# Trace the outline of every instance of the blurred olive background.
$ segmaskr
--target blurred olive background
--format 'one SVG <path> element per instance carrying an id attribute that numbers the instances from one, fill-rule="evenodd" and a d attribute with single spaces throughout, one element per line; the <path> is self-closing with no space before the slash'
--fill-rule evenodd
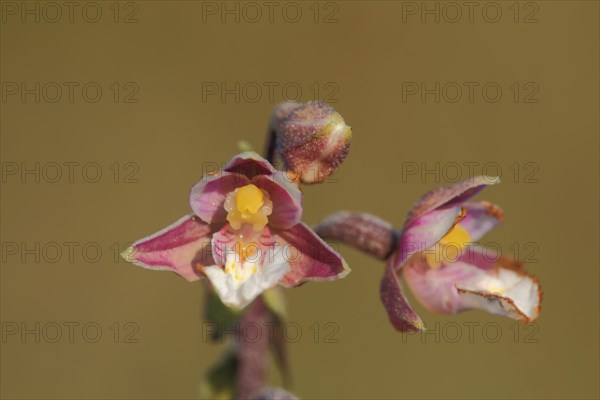
<path id="1" fill-rule="evenodd" d="M 599 398 L 598 191 L 599 167 L 599 5 L 594 1 L 480 2 L 469 21 L 468 6 L 435 2 L 356 1 L 272 3 L 154 1 L 77 3 L 70 18 L 67 6 L 33 2 L 2 2 L 1 37 L 1 152 L 3 171 L 1 202 L 2 265 L 1 270 L 1 393 L 3 398 L 156 398 L 197 398 L 202 374 L 217 361 L 225 346 L 202 342 L 203 287 L 168 273 L 144 270 L 116 259 L 117 248 L 167 226 L 189 211 L 188 190 L 205 170 L 230 159 L 242 139 L 262 151 L 267 120 L 273 106 L 287 97 L 301 101 L 328 99 L 354 129 L 352 151 L 339 172 L 322 185 L 304 187 L 304 221 L 312 225 L 339 208 L 371 212 L 399 226 L 413 201 L 434 186 L 476 174 L 500 174 L 504 182 L 479 195 L 504 207 L 506 222 L 483 239 L 528 262 L 530 271 L 539 276 L 545 294 L 542 315 L 533 327 L 477 311 L 451 316 L 435 315 L 412 301 L 432 333 L 425 336 L 404 336 L 392 330 L 377 293 L 384 264 L 348 247 L 340 247 L 353 271 L 344 281 L 287 289 L 289 320 L 302 330 L 301 338 L 289 345 L 294 382 L 291 390 L 304 398 Z M 440 82 L 439 99 L 419 91 L 433 89 Z M 271 383 L 280 386 L 282 378 L 273 370 Z M 34 172 L 20 174 L 39 165 L 39 183 Z M 423 13 L 438 8 L 439 15 Z"/>

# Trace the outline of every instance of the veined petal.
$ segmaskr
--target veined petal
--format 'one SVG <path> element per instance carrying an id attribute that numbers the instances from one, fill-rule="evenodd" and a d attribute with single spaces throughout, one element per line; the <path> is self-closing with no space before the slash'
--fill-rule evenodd
<path id="1" fill-rule="evenodd" d="M 291 270 L 284 278 L 282 284 L 287 287 L 292 287 L 309 280 L 326 281 L 340 279 L 346 276 L 351 271 L 343 258 L 308 227 L 301 222 L 289 229 L 275 232 L 275 235 L 278 239 L 279 244 L 284 250 L 284 254 L 291 266 Z"/>
<path id="2" fill-rule="evenodd" d="M 198 280 L 202 275 L 203 266 L 214 264 L 211 252 L 211 231 L 208 225 L 196 216 L 189 214 L 168 227 L 152 235 L 137 241 L 121 254 L 124 259 L 135 264 L 146 268 L 158 270 L 170 270 L 191 281 Z"/>
<path id="3" fill-rule="evenodd" d="M 190 195 L 190 204 L 193 212 L 209 224 L 222 222 L 226 220 L 227 213 L 224 208 L 224 204 L 227 194 L 239 187 L 249 184 L 249 180 L 245 175 L 221 171 L 213 175 L 205 175 L 197 184 L 192 187 Z"/>
<path id="4" fill-rule="evenodd" d="M 509 267 L 511 260 L 501 259 L 491 267 L 481 263 L 473 264 L 460 261 L 449 263 L 445 263 L 438 269 L 432 269 L 418 257 L 414 257 L 401 269 L 407 283 L 420 302 L 425 306 L 435 312 L 453 314 L 467 309 L 478 308 L 496 314 L 528 322 L 535 320 L 539 314 L 541 305 L 542 293 L 536 278 L 523 272 L 521 269 Z"/>
<path id="5" fill-rule="evenodd" d="M 483 176 L 477 176 L 455 184 L 437 188 L 424 195 L 412 208 L 409 212 L 407 218 L 407 224 L 420 216 L 442 206 L 459 205 L 475 195 L 487 186 L 499 183 L 500 181 L 499 177 Z"/>
<path id="6" fill-rule="evenodd" d="M 302 214 L 302 195 L 300 190 L 285 172 L 277 171 L 272 176 L 262 175 L 255 176 L 252 180 L 252 184 L 268 192 L 273 205 L 273 210 L 269 218 L 269 225 L 279 229 L 288 229 L 300 222 Z"/>
<path id="7" fill-rule="evenodd" d="M 403 264 L 414 254 L 418 252 L 423 251 L 434 245 L 445 235 L 449 232 L 452 228 L 464 215 L 461 207 L 453 206 L 440 208 L 422 215 L 408 222 L 403 229 L 399 242 L 398 257 L 395 257 L 395 267 L 398 268 Z"/>
<path id="8" fill-rule="evenodd" d="M 380 298 L 388 314 L 389 319 L 395 329 L 401 332 L 417 332 L 424 329 L 423 323 L 419 316 L 413 311 L 403 291 L 401 281 L 394 266 L 393 256 L 388 262 L 385 269 L 385 273 L 380 286 Z"/>
<path id="9" fill-rule="evenodd" d="M 257 175 L 263 174 L 268 175 L 275 173 L 276 169 L 265 159 L 255 152 L 251 151 L 246 151 L 235 156 L 224 166 L 224 171 L 243 175 L 250 179 Z"/>
<path id="10" fill-rule="evenodd" d="M 494 228 L 502 222 L 504 217 L 503 212 L 498 206 L 486 201 L 479 201 L 477 202 L 467 202 L 463 203 L 466 213 L 465 217 L 460 221 L 460 225 L 468 231 L 472 242 L 478 241 L 486 233 Z"/>
<path id="11" fill-rule="evenodd" d="M 226 225 L 212 235 L 212 254 L 216 265 L 225 265 L 227 252 L 235 251 L 237 246 L 241 243 L 252 251 L 261 251 L 261 263 L 265 261 L 266 257 L 273 254 L 271 250 L 275 248 L 275 239 L 267 225 L 261 232 L 254 232 L 251 227 L 247 226 L 238 231 L 234 231 L 229 225 Z"/>

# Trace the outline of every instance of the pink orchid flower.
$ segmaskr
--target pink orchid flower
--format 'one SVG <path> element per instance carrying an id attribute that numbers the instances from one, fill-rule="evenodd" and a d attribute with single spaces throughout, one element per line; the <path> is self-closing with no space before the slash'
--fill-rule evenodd
<path id="1" fill-rule="evenodd" d="M 350 272 L 343 258 L 302 222 L 301 190 L 287 172 L 277 170 L 266 160 L 253 152 L 245 152 L 236 156 L 226 164 L 223 170 L 216 174 L 204 176 L 191 190 L 190 202 L 193 213 L 182 218 L 169 227 L 136 242 L 122 254 L 125 259 L 145 268 L 173 271 L 190 281 L 206 277 L 225 305 L 243 308 L 264 291 L 279 284 L 285 287 L 294 287 L 308 280 L 325 281 L 343 278 Z"/>
<path id="2" fill-rule="evenodd" d="M 400 331 L 417 331 L 423 329 L 423 322 L 412 309 L 402 291 L 401 284 L 402 277 L 417 299 L 426 307 L 436 312 L 453 314 L 464 310 L 476 308 L 526 322 L 531 322 L 537 318 L 541 309 L 542 291 L 536 278 L 524 272 L 524 265 L 515 260 L 493 254 L 475 243 L 486 233 L 498 225 L 504 219 L 500 207 L 484 201 L 468 201 L 485 187 L 500 182 L 498 177 L 479 176 L 459 183 L 435 189 L 424 196 L 410 210 L 399 238 L 397 251 L 389 258 L 381 287 L 381 297 L 393 325 Z"/>
<path id="3" fill-rule="evenodd" d="M 503 213 L 499 207 L 484 201 L 468 201 L 488 185 L 499 183 L 498 177 L 479 176 L 456 184 L 438 188 L 426 194 L 410 210 L 402 230 L 398 232 L 389 223 L 369 214 L 353 212 L 339 212 L 328 217 L 314 229 L 322 238 L 342 241 L 368 253 L 379 259 L 386 260 L 386 270 L 381 284 L 380 295 L 391 322 L 398 331 L 415 332 L 424 329 L 422 321 L 411 307 L 403 292 L 402 283 L 406 282 L 419 302 L 434 312 L 454 314 L 464 310 L 476 308 L 530 323 L 538 317 L 543 294 L 536 278 L 524 272 L 524 266 L 518 261 L 499 255 L 487 248 L 479 246 L 476 242 L 503 220 Z"/>

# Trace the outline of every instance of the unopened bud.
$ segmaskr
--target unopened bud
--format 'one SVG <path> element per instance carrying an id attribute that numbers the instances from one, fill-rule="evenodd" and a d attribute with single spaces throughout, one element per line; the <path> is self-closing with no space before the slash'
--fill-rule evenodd
<path id="1" fill-rule="evenodd" d="M 348 154 L 351 141 L 351 129 L 345 122 L 340 114 L 335 111 L 332 107 L 321 101 L 305 103 L 295 108 L 291 105 L 283 106 L 279 109 L 283 113 L 288 112 L 287 116 L 280 122 L 273 116 L 273 123 L 277 125 L 277 153 L 283 160 L 287 168 L 297 173 L 303 183 L 321 183 L 338 168 Z"/>
<path id="2" fill-rule="evenodd" d="M 276 132 L 286 117 L 295 109 L 302 106 L 302 104 L 291 101 L 286 101 L 288 102 L 279 103 L 273 110 L 270 117 L 269 124 L 269 130 Z"/>

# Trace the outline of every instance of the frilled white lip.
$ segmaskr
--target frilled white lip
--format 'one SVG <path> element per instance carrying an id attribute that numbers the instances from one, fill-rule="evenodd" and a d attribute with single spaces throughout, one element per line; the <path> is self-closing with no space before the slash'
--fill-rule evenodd
<path id="1" fill-rule="evenodd" d="M 505 268 L 498 268 L 494 277 L 483 277 L 474 282 L 457 283 L 455 286 L 460 296 L 462 305 L 465 309 L 478 308 L 494 314 L 501 315 L 526 322 L 531 322 L 537 318 L 540 312 L 542 292 L 536 279 L 529 275 Z"/>
<path id="2" fill-rule="evenodd" d="M 444 264 L 438 269 L 432 269 L 424 262 L 415 258 L 403 268 L 403 276 L 417 299 L 429 309 L 435 312 L 452 314 L 471 309 L 481 309 L 491 313 L 527 322 L 531 322 L 538 317 L 541 309 L 542 293 L 540 286 L 536 278 L 526 273 L 517 267 L 509 264 L 503 259 L 488 267 L 475 265 L 459 261 Z"/>
<path id="3" fill-rule="evenodd" d="M 261 249 L 257 255 L 242 262 L 234 252 L 229 252 L 225 255 L 226 261 L 226 266 L 210 266 L 204 268 L 204 272 L 223 303 L 231 307 L 243 308 L 251 302 L 264 291 L 277 285 L 290 270 L 291 266 L 287 261 L 281 246 L 272 246 L 267 252 L 266 256 L 262 258 Z M 237 278 L 235 271 L 241 271 Z"/>

